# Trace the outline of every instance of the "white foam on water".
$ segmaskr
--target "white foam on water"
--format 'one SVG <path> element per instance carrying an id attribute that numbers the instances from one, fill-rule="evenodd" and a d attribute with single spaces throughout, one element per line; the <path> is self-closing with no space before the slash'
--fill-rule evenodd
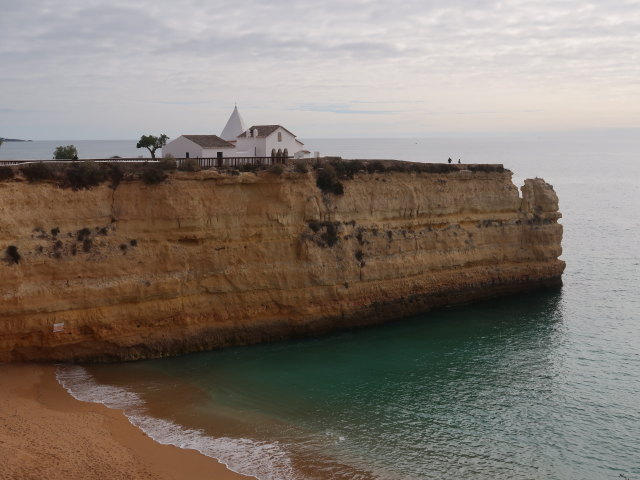
<path id="1" fill-rule="evenodd" d="M 303 480 L 294 473 L 290 458 L 279 442 L 265 442 L 242 438 L 212 437 L 199 430 L 186 428 L 170 421 L 152 417 L 146 414 L 143 400 L 139 395 L 124 388 L 98 384 L 84 367 L 74 365 L 59 365 L 56 372 L 57 381 L 75 398 L 81 401 L 99 403 L 113 409 L 121 409 L 132 425 L 136 426 L 151 438 L 159 443 L 186 449 L 194 449 L 207 456 L 219 461 L 235 472 L 254 476 L 260 480 Z"/>

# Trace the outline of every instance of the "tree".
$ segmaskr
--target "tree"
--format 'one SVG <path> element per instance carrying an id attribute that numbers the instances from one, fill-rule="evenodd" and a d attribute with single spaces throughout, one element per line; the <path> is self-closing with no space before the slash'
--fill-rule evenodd
<path id="1" fill-rule="evenodd" d="M 162 134 L 158 137 L 151 135 L 143 135 L 137 143 L 136 148 L 147 148 L 150 153 L 152 158 L 155 159 L 155 151 L 160 148 L 166 145 L 166 143 L 169 138 L 166 134 Z"/>
<path id="2" fill-rule="evenodd" d="M 2 138 L 0 138 L 0 147 L 1 147 L 4 141 L 4 139 Z"/>
<path id="3" fill-rule="evenodd" d="M 53 158 L 57 160 L 66 160 L 77 159 L 78 152 L 74 145 L 69 145 L 67 146 L 58 146 L 54 151 Z"/>

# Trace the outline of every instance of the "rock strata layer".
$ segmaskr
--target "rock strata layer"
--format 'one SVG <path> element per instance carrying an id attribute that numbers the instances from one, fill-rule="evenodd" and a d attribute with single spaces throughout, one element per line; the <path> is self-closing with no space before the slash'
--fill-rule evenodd
<path id="1" fill-rule="evenodd" d="M 115 190 L 105 186 L 79 191 L 60 188 L 53 183 L 0 182 L 0 361 L 24 360 L 91 361 L 130 360 L 323 333 L 332 330 L 379 323 L 450 304 L 549 285 L 559 285 L 564 264 L 560 257 L 562 231 L 556 193 L 541 179 L 526 180 L 520 197 L 509 172 L 460 171 L 449 173 L 361 173 L 344 182 L 344 195 L 323 194 L 317 187 L 313 173 L 222 175 L 212 171 L 174 173 L 167 182 L 151 186 L 135 181 L 121 183 Z"/>

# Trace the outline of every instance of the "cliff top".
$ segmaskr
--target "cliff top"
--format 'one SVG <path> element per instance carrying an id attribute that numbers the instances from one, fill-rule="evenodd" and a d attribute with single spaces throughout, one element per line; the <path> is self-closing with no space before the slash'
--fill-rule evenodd
<path id="1" fill-rule="evenodd" d="M 55 181 L 61 188 L 88 189 L 108 181 L 114 189 L 121 181 L 141 181 L 147 184 L 158 184 L 168 179 L 175 171 L 195 172 L 206 170 L 223 175 L 236 176 L 243 172 L 257 173 L 262 172 L 279 175 L 286 172 L 301 173 L 315 171 L 318 177 L 318 186 L 327 193 L 341 194 L 340 181 L 350 179 L 357 173 L 381 174 L 389 172 L 445 174 L 463 171 L 480 172 L 510 172 L 501 164 L 456 164 L 411 162 L 399 160 L 344 160 L 340 157 L 325 157 L 317 159 L 303 159 L 289 160 L 285 163 L 278 163 L 278 159 L 247 158 L 225 158 L 220 165 L 217 159 L 202 158 L 196 159 L 180 159 L 166 158 L 156 161 L 142 161 L 138 159 L 114 159 L 79 161 L 10 161 L 0 162 L 0 181 L 27 181 L 31 183 L 42 181 Z"/>

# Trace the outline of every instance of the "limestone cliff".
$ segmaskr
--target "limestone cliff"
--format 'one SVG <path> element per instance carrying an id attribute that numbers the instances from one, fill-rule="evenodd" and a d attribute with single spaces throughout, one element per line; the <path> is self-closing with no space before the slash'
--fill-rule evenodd
<path id="1" fill-rule="evenodd" d="M 137 181 L 123 182 L 114 190 L 105 185 L 82 191 L 60 188 L 53 183 L 0 182 L 0 325 L 0 360 L 102 360 L 143 358 L 324 332 L 333 329 L 372 324 L 428 310 L 432 307 L 558 283 L 565 265 L 560 259 L 562 229 L 556 194 L 542 179 L 527 180 L 520 197 L 509 172 L 460 171 L 449 173 L 360 173 L 344 183 L 344 196 L 324 194 L 316 187 L 314 173 L 222 175 L 212 171 L 175 173 L 164 183 L 152 186 Z"/>

